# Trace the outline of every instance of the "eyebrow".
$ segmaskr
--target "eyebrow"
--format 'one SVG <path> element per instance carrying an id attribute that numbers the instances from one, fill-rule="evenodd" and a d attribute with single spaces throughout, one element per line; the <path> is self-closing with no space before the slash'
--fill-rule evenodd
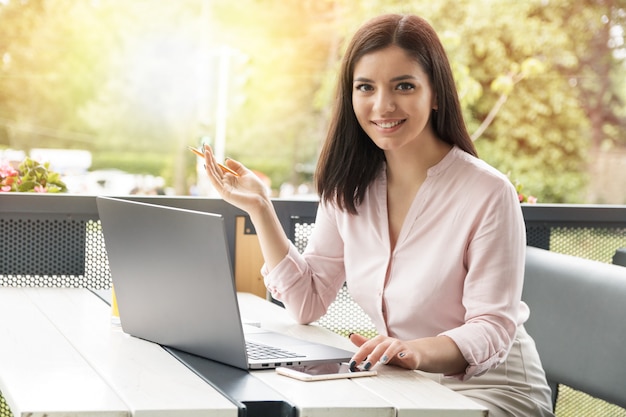
<path id="1" fill-rule="evenodd" d="M 389 81 L 393 82 L 408 80 L 418 80 L 418 78 L 412 75 L 402 75 L 394 77 Z M 365 77 L 356 77 L 353 82 L 372 82 L 374 81 Z"/>

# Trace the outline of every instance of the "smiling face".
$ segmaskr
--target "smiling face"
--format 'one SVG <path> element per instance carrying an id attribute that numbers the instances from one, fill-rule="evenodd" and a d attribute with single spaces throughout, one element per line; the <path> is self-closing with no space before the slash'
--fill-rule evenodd
<path id="1" fill-rule="evenodd" d="M 430 124 L 431 111 L 436 107 L 436 101 L 428 77 L 419 64 L 400 47 L 392 45 L 383 49 L 367 54 L 360 58 L 354 67 L 352 97 L 353 110 L 360 125 L 376 145 L 386 152 L 417 146 L 425 140 L 436 140 Z"/>

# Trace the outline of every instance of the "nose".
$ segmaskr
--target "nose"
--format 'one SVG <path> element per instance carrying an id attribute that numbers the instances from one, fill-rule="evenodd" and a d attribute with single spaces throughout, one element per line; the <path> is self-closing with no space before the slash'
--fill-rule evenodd
<path id="1" fill-rule="evenodd" d="M 375 99 L 374 106 L 374 110 L 380 114 L 383 114 L 394 111 L 396 107 L 394 98 L 392 94 L 385 91 L 379 90 L 376 95 L 374 101 Z"/>

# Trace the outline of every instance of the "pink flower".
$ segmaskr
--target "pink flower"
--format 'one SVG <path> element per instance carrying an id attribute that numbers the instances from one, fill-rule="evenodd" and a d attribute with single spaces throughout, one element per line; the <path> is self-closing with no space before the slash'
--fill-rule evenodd
<path id="1" fill-rule="evenodd" d="M 50 193 L 67 192 L 67 187 L 61 179 L 59 174 L 49 170 L 49 164 L 39 162 L 27 157 L 19 165 L 17 169 L 7 162 L 0 163 L 0 192 L 27 192 Z"/>
<path id="2" fill-rule="evenodd" d="M 19 174 L 18 171 L 8 164 L 3 164 L 5 165 L 0 165 L 0 178 L 4 178 L 13 177 L 17 176 Z"/>
<path id="3" fill-rule="evenodd" d="M 527 203 L 532 204 L 536 204 L 537 202 L 537 198 L 533 196 L 528 196 L 527 201 Z"/>

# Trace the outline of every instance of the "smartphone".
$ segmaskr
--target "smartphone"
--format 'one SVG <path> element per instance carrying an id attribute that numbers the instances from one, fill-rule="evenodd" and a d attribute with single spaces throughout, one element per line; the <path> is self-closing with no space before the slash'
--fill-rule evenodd
<path id="1" fill-rule="evenodd" d="M 281 375 L 297 379 L 303 381 L 315 381 L 335 379 L 363 377 L 374 376 L 378 373 L 374 370 L 364 370 L 358 367 L 352 371 L 347 363 L 326 363 L 322 364 L 317 364 L 288 367 L 277 367 L 276 372 Z"/>

